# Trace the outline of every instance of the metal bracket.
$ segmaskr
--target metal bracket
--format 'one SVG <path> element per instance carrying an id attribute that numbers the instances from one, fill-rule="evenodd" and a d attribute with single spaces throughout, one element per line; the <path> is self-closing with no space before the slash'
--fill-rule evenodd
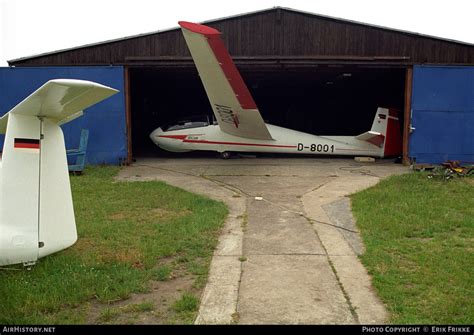
<path id="1" fill-rule="evenodd" d="M 31 267 L 35 265 L 36 263 L 36 261 L 26 261 L 28 262 L 23 262 L 23 266 L 27 268 L 27 270 L 31 270 Z"/>

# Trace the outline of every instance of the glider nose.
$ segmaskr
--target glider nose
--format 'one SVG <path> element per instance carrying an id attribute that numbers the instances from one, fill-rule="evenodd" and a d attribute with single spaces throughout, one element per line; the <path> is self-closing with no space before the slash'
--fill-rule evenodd
<path id="1" fill-rule="evenodd" d="M 163 130 L 159 127 L 160 128 L 155 129 L 150 135 L 151 140 L 156 144 L 158 144 L 159 138 L 160 135 L 163 134 Z"/>

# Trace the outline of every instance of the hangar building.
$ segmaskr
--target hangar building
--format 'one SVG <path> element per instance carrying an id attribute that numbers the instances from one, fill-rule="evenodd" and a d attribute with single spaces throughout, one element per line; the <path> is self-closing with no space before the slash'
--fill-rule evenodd
<path id="1" fill-rule="evenodd" d="M 438 163 L 451 159 L 474 163 L 474 45 L 470 44 L 308 13 L 286 8 L 275 8 L 204 22 L 223 32 L 223 39 L 249 88 L 265 120 L 269 123 L 319 135 L 357 135 L 370 129 L 377 106 L 392 107 L 401 111 L 403 130 L 403 158 L 405 162 Z M 158 126 L 192 115 L 213 113 L 179 27 L 166 30 L 22 58 L 9 61 L 10 68 L 0 68 L 0 115 L 4 113 L 47 80 L 55 78 L 73 78 L 91 80 L 119 89 L 121 93 L 89 109 L 83 118 L 64 126 L 67 147 L 78 146 L 80 128 L 89 128 L 88 160 L 90 164 L 129 164 L 133 158 L 159 154 L 159 150 L 149 139 L 149 133 Z"/>

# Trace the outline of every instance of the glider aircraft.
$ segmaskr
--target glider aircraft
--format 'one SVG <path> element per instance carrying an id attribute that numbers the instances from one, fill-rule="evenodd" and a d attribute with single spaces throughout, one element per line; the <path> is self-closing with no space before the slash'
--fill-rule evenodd
<path id="1" fill-rule="evenodd" d="M 46 83 L 0 118 L 0 134 L 5 134 L 3 150 L 0 161 L 0 266 L 22 263 L 26 266 L 33 265 L 38 259 L 69 247 L 76 242 L 77 236 L 64 139 L 60 125 L 71 121 L 83 114 L 82 110 L 115 94 L 117 90 L 89 81 L 66 79 L 54 79 Z"/>
<path id="2" fill-rule="evenodd" d="M 219 31 L 210 27 L 180 20 L 179 24 L 197 69 L 212 108 L 217 123 L 206 121 L 202 122 L 188 121 L 176 124 L 170 127 L 159 127 L 150 134 L 151 140 L 162 149 L 173 152 L 186 152 L 196 150 L 219 151 L 223 158 L 229 158 L 231 152 L 253 152 L 366 156 L 379 157 L 396 156 L 401 153 L 401 137 L 397 110 L 379 107 L 376 111 L 371 130 L 357 136 L 318 136 L 265 123 L 252 96 L 230 56 L 221 38 Z"/>

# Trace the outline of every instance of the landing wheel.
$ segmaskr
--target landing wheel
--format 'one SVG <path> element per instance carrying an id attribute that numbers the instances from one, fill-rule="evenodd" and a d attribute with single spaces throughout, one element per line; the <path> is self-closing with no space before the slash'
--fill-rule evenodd
<path id="1" fill-rule="evenodd" d="M 221 158 L 224 159 L 229 159 L 231 157 L 231 153 L 229 152 L 225 152 L 227 151 L 221 153 Z"/>

